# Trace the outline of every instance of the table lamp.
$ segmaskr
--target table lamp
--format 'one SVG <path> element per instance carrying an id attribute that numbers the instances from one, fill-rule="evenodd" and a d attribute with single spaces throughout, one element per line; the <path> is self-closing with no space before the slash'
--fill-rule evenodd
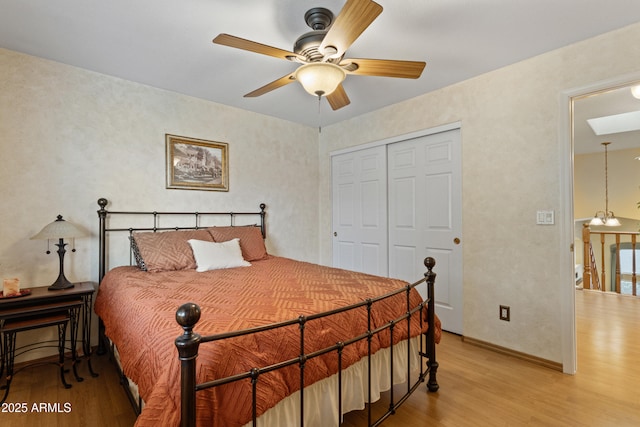
<path id="1" fill-rule="evenodd" d="M 57 252 L 59 256 L 59 274 L 56 280 L 48 289 L 53 291 L 71 288 L 74 286 L 65 276 L 64 271 L 64 256 L 66 252 L 64 239 L 73 239 L 77 237 L 82 237 L 86 235 L 84 231 L 72 223 L 64 220 L 62 215 L 58 215 L 55 221 L 45 226 L 38 234 L 34 235 L 31 239 L 42 239 L 53 240 L 57 239 L 60 241 L 54 245 L 59 246 Z M 49 248 L 45 253 L 50 254 Z M 71 252 L 76 252 L 74 247 Z"/>

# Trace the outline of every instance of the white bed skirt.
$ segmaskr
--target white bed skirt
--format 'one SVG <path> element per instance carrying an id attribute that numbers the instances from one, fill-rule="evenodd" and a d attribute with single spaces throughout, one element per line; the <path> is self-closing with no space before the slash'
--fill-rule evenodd
<path id="1" fill-rule="evenodd" d="M 305 416 L 304 427 L 339 427 L 338 377 L 338 373 L 309 386 L 304 389 L 304 410 Z M 342 415 L 354 410 L 363 410 L 368 400 L 368 359 L 365 358 L 343 370 L 342 376 Z M 300 392 L 297 391 L 281 401 L 257 418 L 257 427 L 300 427 Z M 420 366 L 419 347 L 421 335 L 394 345 L 394 386 L 407 382 L 407 346 L 410 342 L 411 374 L 409 379 L 417 378 Z M 391 348 L 386 348 L 378 351 L 371 357 L 372 365 L 371 403 L 378 401 L 382 393 L 391 389 L 390 363 Z M 140 402 L 140 411 L 144 406 L 144 401 L 139 397 L 138 386 L 132 380 L 128 379 L 129 390 L 136 401 Z M 113 353 L 120 370 L 122 369 L 116 345 L 109 341 L 113 346 Z M 251 427 L 253 422 L 249 422 L 243 427 Z"/>
<path id="2" fill-rule="evenodd" d="M 338 374 L 312 384 L 304 389 L 304 427 L 339 427 L 338 382 Z M 343 370 L 342 377 L 342 415 L 354 410 L 363 410 L 368 400 L 368 359 L 365 358 Z M 281 401 L 257 419 L 257 427 L 300 427 L 300 392 L 298 391 Z M 386 348 L 378 351 L 372 357 L 372 366 L 371 403 L 379 400 L 382 393 L 391 389 L 390 362 L 391 348 Z M 394 385 L 401 384 L 407 382 L 407 346 L 410 341 L 402 341 L 394 346 Z M 418 354 L 421 335 L 410 340 L 411 350 L 411 378 L 417 378 L 420 366 L 420 358 Z M 253 423 L 249 422 L 243 427 L 251 427 Z"/>

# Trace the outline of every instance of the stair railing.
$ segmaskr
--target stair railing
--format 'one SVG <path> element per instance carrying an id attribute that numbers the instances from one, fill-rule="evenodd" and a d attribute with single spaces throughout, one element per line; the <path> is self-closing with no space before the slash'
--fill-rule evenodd
<path id="1" fill-rule="evenodd" d="M 584 223 L 582 236 L 584 250 L 583 253 L 583 288 L 588 289 L 597 289 L 603 291 L 609 291 L 618 293 L 622 293 L 622 279 L 626 277 L 630 277 L 631 288 L 629 293 L 637 297 L 637 272 L 638 266 L 636 254 L 638 232 L 621 231 L 592 231 L 589 227 L 589 223 Z M 607 281 L 607 275 L 606 258 L 609 251 L 606 250 L 606 241 L 615 240 L 615 270 L 611 280 Z M 621 266 L 622 262 L 621 251 L 625 251 L 631 249 L 631 271 L 622 271 Z M 596 237 L 591 235 L 599 235 L 601 261 L 597 263 L 592 241 Z M 607 282 L 610 282 L 610 286 L 607 286 Z"/>

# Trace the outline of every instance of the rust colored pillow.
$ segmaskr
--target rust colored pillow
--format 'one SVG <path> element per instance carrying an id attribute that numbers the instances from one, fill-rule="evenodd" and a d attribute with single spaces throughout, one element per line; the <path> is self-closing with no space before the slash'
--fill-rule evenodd
<path id="1" fill-rule="evenodd" d="M 211 234 L 204 229 L 200 230 L 190 230 L 159 232 L 147 232 L 133 233 L 134 240 L 147 271 L 153 272 L 177 270 L 190 269 L 196 269 L 196 264 L 192 249 L 187 240 L 194 239 L 208 241 L 213 241 Z"/>
<path id="2" fill-rule="evenodd" d="M 207 229 L 215 242 L 223 242 L 231 240 L 239 237 L 243 258 L 247 261 L 253 261 L 263 259 L 267 257 L 267 253 L 263 237 L 260 228 L 256 226 L 216 226 Z"/>

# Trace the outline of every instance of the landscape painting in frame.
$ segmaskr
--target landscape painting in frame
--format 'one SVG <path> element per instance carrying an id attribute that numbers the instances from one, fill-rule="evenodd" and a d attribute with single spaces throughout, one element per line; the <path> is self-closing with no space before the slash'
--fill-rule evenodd
<path id="1" fill-rule="evenodd" d="M 229 186 L 228 163 L 228 143 L 209 141 L 167 134 L 166 135 L 167 180 L 167 189 L 183 189 L 217 191 L 228 191 Z"/>

